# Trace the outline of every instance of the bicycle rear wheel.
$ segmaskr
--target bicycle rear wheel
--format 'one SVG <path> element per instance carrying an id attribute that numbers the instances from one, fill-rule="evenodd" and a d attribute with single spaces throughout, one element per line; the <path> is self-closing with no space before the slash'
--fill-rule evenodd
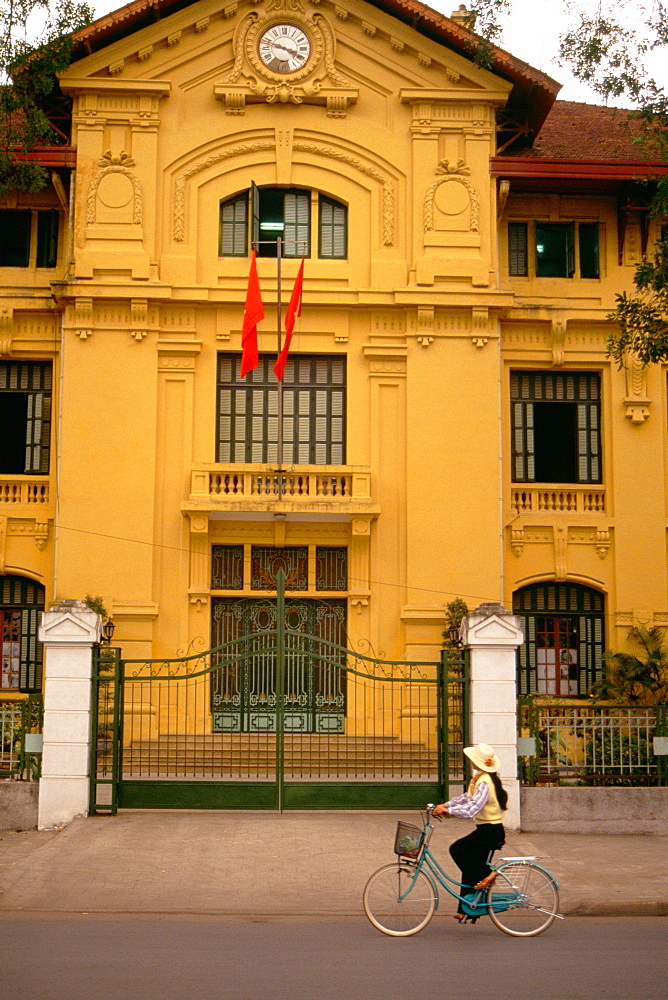
<path id="1" fill-rule="evenodd" d="M 422 869 L 418 874 L 413 866 L 394 862 L 381 867 L 369 879 L 363 892 L 363 902 L 366 915 L 376 928 L 386 934 L 393 936 L 407 936 L 417 933 L 428 923 L 435 909 L 436 890 L 432 881 Z"/>
<path id="2" fill-rule="evenodd" d="M 552 877 L 540 867 L 527 862 L 511 862 L 499 867 L 496 881 L 488 888 L 486 898 L 490 918 L 500 930 L 512 936 L 535 936 L 545 931 L 556 918 L 559 902 L 558 889 Z"/>

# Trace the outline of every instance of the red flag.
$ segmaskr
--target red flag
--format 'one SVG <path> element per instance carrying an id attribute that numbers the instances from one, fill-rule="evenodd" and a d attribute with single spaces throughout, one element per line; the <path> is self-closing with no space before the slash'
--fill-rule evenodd
<path id="1" fill-rule="evenodd" d="M 278 357 L 274 367 L 274 372 L 277 379 L 282 381 L 296 319 L 296 317 L 301 315 L 303 275 L 304 265 L 304 258 L 302 258 L 301 264 L 296 279 L 288 308 L 286 314 L 285 321 L 286 337 L 280 354 Z"/>
<path id="2" fill-rule="evenodd" d="M 257 330 L 257 323 L 264 319 L 264 311 L 262 302 L 256 263 L 256 250 L 254 249 L 252 255 L 242 327 L 242 349 L 241 370 L 240 374 L 242 378 L 249 372 L 256 368 L 259 362 L 258 353 Z"/>

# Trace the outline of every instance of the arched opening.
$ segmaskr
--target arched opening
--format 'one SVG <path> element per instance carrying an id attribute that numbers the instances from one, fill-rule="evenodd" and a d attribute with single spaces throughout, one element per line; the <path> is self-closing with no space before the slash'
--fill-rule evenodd
<path id="1" fill-rule="evenodd" d="M 513 612 L 521 618 L 525 634 L 524 644 L 518 649 L 518 695 L 541 694 L 559 697 L 572 697 L 585 696 L 591 686 L 600 676 L 605 633 L 604 624 L 604 597 L 600 592 L 579 584 L 549 582 L 525 586 L 513 594 Z"/>

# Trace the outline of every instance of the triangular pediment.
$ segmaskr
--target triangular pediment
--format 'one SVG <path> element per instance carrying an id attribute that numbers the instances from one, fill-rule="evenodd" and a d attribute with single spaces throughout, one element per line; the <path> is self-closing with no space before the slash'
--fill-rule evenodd
<path id="1" fill-rule="evenodd" d="M 61 76 L 64 90 L 71 92 L 72 82 L 83 79 L 113 82 L 117 91 L 125 81 L 170 81 L 173 87 L 188 92 L 216 84 L 218 97 L 225 102 L 229 91 L 244 92 L 245 98 L 280 103 L 310 103 L 321 93 L 324 104 L 331 95 L 330 108 L 351 106 L 365 85 L 378 93 L 427 89 L 465 97 L 493 92 L 497 102 L 505 101 L 513 85 L 496 73 L 474 66 L 461 27 L 432 11 L 439 23 L 455 32 L 438 39 L 434 32 L 425 33 L 393 14 L 391 6 L 350 0 L 342 3 L 318 0 L 271 0 L 264 2 L 221 3 L 199 0 L 175 10 L 172 3 L 155 4 L 164 14 L 152 24 L 139 15 L 138 3 L 102 18 L 77 34 L 76 60 Z M 305 52 L 295 54 L 289 73 L 269 63 L 271 39 L 265 33 L 285 24 L 297 30 Z M 95 50 L 86 55 L 83 43 Z"/>

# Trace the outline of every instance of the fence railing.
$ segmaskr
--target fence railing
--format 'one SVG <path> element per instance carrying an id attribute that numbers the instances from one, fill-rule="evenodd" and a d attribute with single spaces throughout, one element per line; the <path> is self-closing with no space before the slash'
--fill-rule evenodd
<path id="1" fill-rule="evenodd" d="M 588 785 L 668 785 L 668 734 L 666 720 L 668 706 L 610 705 L 579 705 L 549 704 L 537 697 L 520 700 L 519 711 L 520 737 L 518 747 L 520 780 L 529 785 L 559 782 Z"/>
<path id="2" fill-rule="evenodd" d="M 43 719 L 43 704 L 41 695 L 31 695 L 21 700 L 0 699 L 0 778 L 12 778 L 16 780 L 38 780 L 41 772 L 41 738 Z"/>

